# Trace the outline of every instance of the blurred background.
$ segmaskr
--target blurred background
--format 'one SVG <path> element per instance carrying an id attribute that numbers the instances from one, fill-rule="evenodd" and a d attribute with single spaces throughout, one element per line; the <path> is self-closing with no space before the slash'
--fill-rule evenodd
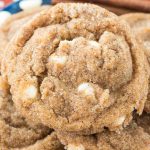
<path id="1" fill-rule="evenodd" d="M 119 15 L 124 14 L 130 12 L 150 12 L 150 0 L 0 0 L 0 8 L 1 10 L 5 7 L 9 5 L 14 2 L 16 3 L 21 2 L 21 1 L 25 3 L 26 7 L 26 9 L 28 5 L 28 8 L 33 7 L 38 4 L 55 4 L 61 2 L 85 2 L 94 3 L 99 5 Z M 9 8 L 9 10 L 15 13 L 15 8 L 16 9 L 18 9 L 17 6 L 12 6 L 14 7 Z M 32 6 L 29 6 L 30 5 Z M 19 10 L 16 10 L 17 11 Z"/>

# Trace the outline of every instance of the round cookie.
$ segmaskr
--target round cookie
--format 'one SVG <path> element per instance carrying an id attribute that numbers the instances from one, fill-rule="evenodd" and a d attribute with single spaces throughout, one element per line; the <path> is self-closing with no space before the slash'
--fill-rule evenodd
<path id="1" fill-rule="evenodd" d="M 128 22 L 132 29 L 137 39 L 143 47 L 145 53 L 148 59 L 148 60 L 150 64 L 150 14 L 138 13 L 133 13 L 129 14 L 123 15 L 120 17 L 122 18 Z M 145 108 L 144 108 L 146 112 L 150 112 L 150 89 L 149 92 L 147 100 L 145 106 Z M 149 82 L 149 86 L 150 88 L 150 84 Z"/>
<path id="2" fill-rule="evenodd" d="M 58 130 L 83 134 L 89 134 L 103 131 L 104 127 L 115 130 L 128 124 L 132 118 L 132 112 L 136 109 L 141 114 L 146 99 L 148 88 L 148 80 L 146 60 L 143 51 L 140 51 L 139 47 L 133 37 L 127 24 L 121 20 L 114 14 L 98 6 L 90 4 L 73 4 L 62 3 L 55 6 L 42 12 L 24 25 L 12 40 L 6 50 L 6 54 L 3 60 L 3 76 L 7 77 L 10 84 L 14 102 L 17 108 L 26 118 L 29 114 L 34 116 L 37 114 L 43 124 Z"/>
<path id="3" fill-rule="evenodd" d="M 106 130 L 102 133 L 96 135 L 82 136 L 74 135 L 70 134 L 70 135 L 62 133 L 57 133 L 58 135 L 58 137 L 67 150 L 142 150 L 149 150 L 150 148 L 150 135 L 149 135 L 145 132 L 144 132 L 142 128 L 137 126 L 136 123 L 132 123 L 132 124 L 123 130 L 118 133 L 114 132 L 111 132 Z"/>

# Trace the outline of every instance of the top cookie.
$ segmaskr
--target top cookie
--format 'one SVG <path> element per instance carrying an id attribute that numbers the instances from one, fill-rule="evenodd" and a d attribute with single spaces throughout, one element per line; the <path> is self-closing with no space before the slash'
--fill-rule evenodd
<path id="1" fill-rule="evenodd" d="M 148 60 L 150 64 L 150 14 L 138 13 L 132 13 L 130 14 L 123 15 L 120 17 L 124 19 L 128 22 L 132 29 L 134 34 L 135 34 L 137 39 L 139 42 L 143 47 L 143 49 L 148 59 Z M 150 112 L 150 89 L 149 92 L 147 100 L 145 106 L 145 111 Z"/>
<path id="2" fill-rule="evenodd" d="M 6 51 L 2 66 L 3 76 L 6 75 L 10 84 L 14 102 L 18 109 L 24 116 L 35 115 L 39 117 L 44 124 L 59 130 L 84 134 L 89 134 L 99 132 L 105 127 L 115 130 L 117 128 L 128 124 L 132 117 L 132 113 L 136 108 L 140 114 L 142 112 L 148 89 L 148 78 L 145 58 L 144 54 L 139 48 L 126 23 L 120 20 L 117 16 L 102 8 L 91 4 L 69 4 L 59 4 L 42 12 L 27 23 L 21 29 L 11 41 Z"/>

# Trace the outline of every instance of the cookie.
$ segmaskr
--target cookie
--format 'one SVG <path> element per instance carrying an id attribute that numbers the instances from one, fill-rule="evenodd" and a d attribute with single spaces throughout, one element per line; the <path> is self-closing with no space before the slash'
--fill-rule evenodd
<path id="1" fill-rule="evenodd" d="M 94 135 L 84 136 L 72 135 L 71 133 L 70 135 L 66 134 L 58 133 L 58 137 L 63 144 L 64 144 L 66 149 L 69 150 L 142 150 L 149 150 L 150 148 L 150 135 L 145 132 L 144 132 L 142 128 L 137 126 L 136 123 L 131 123 L 133 124 L 129 126 L 122 131 L 118 133 L 115 132 L 105 131 L 102 133 Z"/>
<path id="2" fill-rule="evenodd" d="M 123 15 L 120 17 L 124 19 L 128 22 L 132 29 L 137 39 L 140 43 L 141 46 L 142 44 L 145 53 L 148 59 L 148 60 L 150 64 L 150 14 L 138 13 L 133 13 L 129 14 Z M 145 106 L 145 111 L 150 112 L 150 89 L 149 92 L 147 100 Z M 150 87 L 150 82 L 149 85 Z"/>
<path id="3" fill-rule="evenodd" d="M 14 103 L 18 110 L 24 116 L 28 118 L 29 114 L 39 118 L 42 123 L 57 130 L 82 134 L 89 134 L 103 131 L 103 127 L 107 127 L 112 131 L 127 125 L 132 118 L 132 113 L 136 108 L 138 113 L 142 113 L 143 107 L 147 96 L 148 88 L 148 78 L 146 64 L 146 59 L 143 52 L 139 48 L 126 23 L 112 13 L 98 6 L 90 4 L 72 3 L 61 3 L 49 9 L 45 10 L 24 25 L 9 43 L 3 62 L 2 68 L 3 76 L 6 76 L 10 85 Z"/>

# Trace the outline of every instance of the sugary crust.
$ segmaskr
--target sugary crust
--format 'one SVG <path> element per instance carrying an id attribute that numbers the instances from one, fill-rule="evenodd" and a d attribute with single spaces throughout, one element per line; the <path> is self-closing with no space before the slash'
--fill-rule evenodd
<path id="1" fill-rule="evenodd" d="M 12 37 L 26 21 L 30 20 L 26 18 L 30 18 L 37 13 L 45 9 L 45 8 L 49 8 L 51 6 L 42 6 L 42 7 L 31 9 L 33 10 L 23 11 L 21 12 L 13 15 L 7 19 L 4 23 L 0 28 L 0 40 L 1 40 L 0 42 L 1 46 L 0 48 L 4 49 L 4 47 Z"/>
<path id="2" fill-rule="evenodd" d="M 64 150 L 64 147 L 63 146 L 59 141 L 55 132 L 52 132 L 52 133 L 48 135 L 42 139 L 36 140 L 38 141 L 31 143 L 33 144 L 27 145 L 25 145 L 26 141 L 26 137 L 24 140 L 24 145 L 26 146 L 20 146 L 17 148 L 13 148 L 16 146 L 10 147 L 9 147 L 4 144 L 0 144 L 1 148 L 1 150 L 9 150 L 7 149 L 12 150 L 35 150 L 33 149 L 40 150 Z M 22 132 L 21 135 L 24 134 L 29 134 L 29 132 Z M 17 133 L 20 135 L 20 132 Z M 15 138 L 17 137 L 12 137 Z M 23 136 L 22 139 L 23 141 Z M 32 138 L 31 141 L 33 140 Z M 19 140 L 18 143 L 20 142 Z M 21 136 L 20 137 L 21 139 Z"/>
<path id="3" fill-rule="evenodd" d="M 122 15 L 121 18 L 127 21 L 131 27 L 136 37 L 138 42 L 139 42 L 142 47 L 141 49 L 143 49 L 146 55 L 149 62 L 150 62 L 150 14 L 140 13 L 129 13 L 131 14 Z M 144 110 L 149 113 L 150 111 L 150 92 L 149 92 L 147 100 L 145 106 Z"/>
<path id="4" fill-rule="evenodd" d="M 150 135 L 149 135 L 145 132 L 144 132 L 142 128 L 137 126 L 135 123 L 132 123 L 132 124 L 123 130 L 118 133 L 115 132 L 105 131 L 102 133 L 94 135 L 84 136 L 74 135 L 70 134 L 58 133 L 58 137 L 67 150 L 142 150 L 149 150 L 150 146 Z"/>
<path id="5" fill-rule="evenodd" d="M 57 135 L 62 144 L 65 145 L 65 149 L 68 150 L 98 150 L 97 141 L 97 137 L 95 135 L 83 136 L 71 134 L 63 133 L 58 132 Z"/>
<path id="6" fill-rule="evenodd" d="M 105 126 L 113 130 L 117 129 L 128 124 L 132 117 L 132 112 L 135 108 L 141 114 L 147 94 L 148 82 L 148 78 L 145 57 L 143 51 L 140 50 L 129 29 L 125 22 L 121 21 L 118 17 L 104 9 L 94 5 L 88 4 L 59 4 L 42 12 L 31 20 L 25 25 L 20 30 L 10 43 L 3 61 L 3 76 L 6 75 L 11 86 L 13 95 L 14 102 L 20 112 L 25 116 L 39 114 L 37 115 L 44 124 L 54 128 L 60 130 L 84 134 L 90 134 L 102 131 Z"/>
<path id="7" fill-rule="evenodd" d="M 27 120 L 19 114 L 16 109 L 11 98 L 11 96 L 9 92 L 9 86 L 6 80 L 4 79 L 0 76 L 0 142 L 5 144 L 11 147 L 17 147 L 19 144 L 19 146 L 31 144 L 42 137 L 43 137 L 48 134 L 50 130 L 46 127 L 37 123 L 38 124 L 34 124 L 28 120 Z"/>
<path id="8" fill-rule="evenodd" d="M 23 11 L 19 13 L 15 14 L 8 18 L 0 28 L 0 66 L 1 64 L 1 60 L 3 56 L 3 52 L 5 51 L 5 48 L 11 39 L 16 33 L 17 32 L 19 31 L 20 27 L 24 26 L 22 25 L 24 24 L 32 18 L 37 13 L 47 8 L 49 8 L 52 6 L 44 6 L 36 8 L 35 8 L 31 10 Z"/>
<path id="9" fill-rule="evenodd" d="M 0 149 L 3 150 L 9 150 L 7 149 L 16 150 L 34 150 L 32 149 L 41 150 L 63 150 L 63 146 L 62 146 L 57 138 L 56 133 L 51 131 L 52 130 L 38 123 L 38 120 L 30 117 L 30 121 L 21 116 L 17 111 L 11 99 L 11 95 L 9 92 L 9 86 L 6 80 L 4 80 L 0 75 L 0 129 Z M 4 49 L 8 42 L 19 29 L 22 25 L 31 19 L 35 13 L 36 13 L 48 7 L 49 8 L 48 6 L 44 6 L 34 10 L 22 12 L 17 14 L 18 15 L 14 15 L 8 19 L 1 30 L 0 35 L 0 40 L 1 48 Z M 0 55 L 4 56 L 2 54 L 2 49 Z"/>
<path id="10" fill-rule="evenodd" d="M 62 148 L 61 144 L 59 142 L 55 133 L 52 133 L 52 130 L 44 126 L 37 122 L 32 120 L 28 120 L 21 116 L 13 104 L 13 102 L 9 93 L 9 85 L 8 85 L 6 80 L 4 80 L 0 75 L 0 149 L 2 150 L 9 149 L 18 150 L 16 149 L 30 150 L 35 148 L 41 150 L 61 150 L 58 148 Z"/>
<path id="11" fill-rule="evenodd" d="M 46 137 L 44 139 L 40 140 L 33 145 L 30 146 L 26 148 L 22 148 L 21 150 L 35 150 L 33 149 L 38 150 L 64 150 L 64 146 L 61 144 L 57 137 L 56 133 L 54 132 L 52 133 Z"/>
<path id="12" fill-rule="evenodd" d="M 150 148 L 150 135 L 143 131 L 143 129 L 139 127 L 136 127 L 138 126 L 133 124 L 129 127 L 128 127 L 121 132 L 119 133 L 108 132 L 101 134 L 98 135 L 98 142 L 99 150 L 128 150 L 126 149 L 133 150 L 149 150 Z"/>
<path id="13" fill-rule="evenodd" d="M 135 30 L 135 33 L 137 31 L 138 33 L 137 29 L 138 30 L 142 28 L 150 27 L 150 15 L 145 13 L 130 13 L 128 14 L 122 15 L 121 18 L 127 21 L 131 27 Z"/>
<path id="14" fill-rule="evenodd" d="M 29 16 L 31 16 L 45 9 L 45 8 L 52 7 L 50 6 L 42 6 L 29 10 L 22 11 L 18 13 L 13 15 L 7 19 L 1 27 L 2 31 L 7 34 L 9 31 L 13 23 L 14 22 L 23 18 L 25 18 Z"/>

